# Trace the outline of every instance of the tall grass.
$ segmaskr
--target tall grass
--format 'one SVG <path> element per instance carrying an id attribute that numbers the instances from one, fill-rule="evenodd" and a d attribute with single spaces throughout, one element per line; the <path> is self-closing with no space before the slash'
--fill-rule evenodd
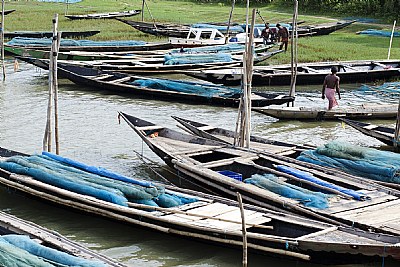
<path id="1" fill-rule="evenodd" d="M 167 39 L 144 34 L 123 23 L 116 20 L 86 20 L 72 21 L 64 17 L 64 13 L 73 14 L 82 14 L 119 11 L 135 9 L 141 9 L 142 0 L 85 0 L 76 4 L 52 3 L 32 1 L 6 1 L 6 9 L 16 9 L 17 11 L 6 16 L 5 25 L 5 31 L 27 30 L 42 31 L 50 31 L 52 26 L 52 19 L 55 13 L 59 13 L 59 29 L 67 31 L 94 30 L 100 30 L 101 33 L 90 38 L 94 40 L 116 40 L 129 39 L 149 41 L 166 41 Z M 299 62 L 339 60 L 386 59 L 388 51 L 389 38 L 359 35 L 355 32 L 369 28 L 385 29 L 389 30 L 391 26 L 381 26 L 361 24 L 357 23 L 327 36 L 299 38 Z M 223 3 L 203 3 L 188 1 L 156 0 L 147 1 L 151 14 L 145 8 L 144 17 L 145 21 L 167 22 L 182 23 L 215 22 L 227 21 L 231 6 Z M 279 10 L 273 5 L 256 6 L 265 20 L 272 22 L 290 22 L 292 17 L 291 7 Z M 298 19 L 306 24 L 316 24 L 331 21 L 339 18 L 331 18 L 315 16 L 310 16 L 301 14 Z M 245 23 L 246 10 L 245 6 L 236 6 L 234 11 L 233 18 L 235 22 Z M 267 64 L 290 63 L 290 53 L 276 55 Z M 392 46 L 391 59 L 400 59 L 400 38 L 395 38 Z M 137 15 L 131 20 L 141 20 L 141 15 Z M 262 23 L 261 17 L 257 17 L 256 23 Z"/>

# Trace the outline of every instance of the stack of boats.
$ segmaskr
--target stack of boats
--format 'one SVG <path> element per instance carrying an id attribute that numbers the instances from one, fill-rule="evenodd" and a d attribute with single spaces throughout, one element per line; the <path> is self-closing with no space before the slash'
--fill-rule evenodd
<path id="1" fill-rule="evenodd" d="M 305 144 L 299 145 L 251 136 L 249 149 L 234 146 L 237 137 L 234 132 L 195 121 L 174 117 L 185 129 L 185 133 L 121 112 L 120 116 L 152 150 L 177 173 L 169 179 L 183 186 L 195 187 L 196 191 L 129 177 L 49 153 L 29 155 L 0 148 L 0 184 L 55 204 L 160 232 L 241 249 L 245 228 L 248 248 L 253 252 L 299 260 L 327 263 L 346 263 L 375 260 L 388 257 L 400 261 L 400 187 L 388 181 L 376 180 L 301 160 L 298 156 L 317 147 Z M 164 100 L 236 107 L 241 105 L 241 88 L 233 87 L 241 84 L 244 46 L 239 42 L 224 44 L 225 36 L 218 28 L 180 27 L 173 25 L 158 25 L 152 28 L 153 34 L 175 34 L 180 38 L 186 30 L 187 39 L 171 39 L 166 43 L 151 44 L 139 42 L 109 43 L 82 42 L 65 40 L 58 55 L 58 75 L 88 89 L 107 90 L 119 94 Z M 397 115 L 397 105 L 379 106 L 362 105 L 358 108 L 326 111 L 289 107 L 264 107 L 294 102 L 294 96 L 254 91 L 251 95 L 251 104 L 256 111 L 281 119 L 337 119 L 345 117 L 360 118 L 391 118 Z M 400 75 L 400 61 L 393 60 L 379 61 L 303 63 L 298 66 L 297 82 L 304 84 L 320 83 L 333 66 L 337 67 L 342 82 L 361 82 Z M 0 219 L 1 244 L 10 245 L 15 235 L 27 234 L 34 241 L 58 248 L 72 257 L 79 256 L 97 262 L 86 266 L 124 266 L 105 257 L 89 251 L 53 233 L 31 229 L 32 225 L 15 218 L 0 214 Z M 15 39 L 4 48 L 20 59 L 45 69 L 49 68 L 49 40 Z M 290 85 L 290 65 L 254 67 L 253 85 Z M 310 35 L 325 34 L 350 24 L 341 22 L 333 25 L 304 27 L 304 32 Z M 255 48 L 255 62 L 260 62 L 282 51 L 272 49 L 273 45 L 260 45 Z M 152 74 L 183 74 L 204 80 L 154 78 Z M 351 125 L 366 130 L 380 130 L 387 136 L 393 133 L 376 126 L 358 124 L 354 121 L 343 120 Z M 41 255 L 31 261 L 54 261 Z M 136 28 L 145 29 L 144 23 L 129 22 Z M 244 202 L 243 208 L 236 201 L 239 192 Z M 202 33 L 211 36 L 212 41 L 203 41 Z M 392 172 L 397 179 L 400 171 Z M 194 40 L 189 40 L 191 33 L 195 35 Z M 107 14 L 116 17 L 125 14 Z M 202 193 L 203 189 L 214 194 Z M 169 50 L 178 45 L 178 50 Z"/>

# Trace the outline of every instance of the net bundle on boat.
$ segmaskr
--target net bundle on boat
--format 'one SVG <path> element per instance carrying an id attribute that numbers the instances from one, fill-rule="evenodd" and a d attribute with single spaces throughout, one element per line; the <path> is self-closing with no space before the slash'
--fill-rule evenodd
<path id="1" fill-rule="evenodd" d="M 357 32 L 359 34 L 369 35 L 378 36 L 387 37 L 391 37 L 392 33 L 391 31 L 378 30 L 374 29 L 369 29 L 365 30 Z M 394 32 L 393 35 L 393 37 L 400 37 L 400 32 Z"/>
<path id="2" fill-rule="evenodd" d="M 363 85 L 356 91 L 366 94 L 378 95 L 382 96 L 387 97 L 398 99 L 400 95 L 400 82 L 388 82 L 381 85 L 372 86 L 370 85 Z"/>
<path id="3" fill-rule="evenodd" d="M 205 53 L 207 54 L 168 54 L 164 56 L 164 65 L 172 65 L 193 64 L 209 63 L 226 62 L 232 62 L 232 55 L 228 53 L 219 53 L 209 54 Z"/>
<path id="4" fill-rule="evenodd" d="M 138 79 L 131 83 L 131 84 L 148 88 L 161 90 L 172 91 L 181 93 L 194 94 L 210 98 L 215 97 L 225 97 L 227 98 L 232 97 L 237 98 L 241 95 L 241 90 L 236 88 L 232 88 L 223 86 L 219 86 L 190 82 L 173 80 L 161 79 Z"/>
<path id="5" fill-rule="evenodd" d="M 198 53 L 230 53 L 240 51 L 244 51 L 244 45 L 242 44 L 238 44 L 235 43 L 231 44 L 219 45 L 205 46 L 188 48 L 176 49 L 171 50 L 172 55 L 173 54 L 178 53 L 200 54 Z"/>
<path id="6" fill-rule="evenodd" d="M 39 181 L 80 194 L 92 196 L 102 200 L 124 206 L 129 202 L 144 204 L 153 206 L 170 207 L 176 206 L 197 201 L 197 199 L 166 193 L 164 187 L 150 183 L 142 182 L 135 182 L 129 181 L 134 179 L 127 177 L 123 181 L 120 174 L 117 178 L 109 173 L 112 173 L 101 168 L 102 172 L 101 175 L 86 171 L 90 169 L 96 169 L 95 167 L 89 168 L 83 168 L 84 164 L 79 162 L 79 167 L 75 167 L 67 163 L 67 159 L 50 153 L 45 153 L 45 155 L 19 156 L 10 157 L 4 161 L 0 161 L 0 167 L 11 172 L 30 176 Z"/>
<path id="7" fill-rule="evenodd" d="M 325 209 L 329 207 L 329 203 L 328 201 L 329 195 L 321 192 L 314 192 L 298 186 L 287 183 L 276 176 L 272 174 L 254 174 L 249 178 L 244 180 L 245 183 L 252 184 L 258 187 L 262 188 L 280 195 L 285 197 L 297 200 L 305 206 L 320 209 Z"/>
<path id="8" fill-rule="evenodd" d="M 146 44 L 146 42 L 142 41 L 127 40 L 123 41 L 102 41 L 82 40 L 64 39 L 60 39 L 60 46 L 141 46 Z M 19 37 L 15 37 L 6 43 L 9 45 L 22 46 L 50 46 L 52 43 L 52 38 L 39 38 Z"/>
<path id="9" fill-rule="evenodd" d="M 332 167 L 340 169 L 351 174 L 380 181 L 400 184 L 400 155 L 389 151 L 381 151 L 376 149 L 357 146 L 341 142 L 336 141 L 325 144 L 325 145 L 314 150 L 303 151 L 297 159 L 308 162 L 324 166 Z"/>
<path id="10" fill-rule="evenodd" d="M 0 264 L 1 266 L 36 267 L 72 266 L 89 267 L 106 267 L 106 265 L 99 261 L 89 260 L 77 257 L 55 249 L 44 246 L 32 240 L 28 236 L 11 234 L 9 235 L 0 236 Z"/>

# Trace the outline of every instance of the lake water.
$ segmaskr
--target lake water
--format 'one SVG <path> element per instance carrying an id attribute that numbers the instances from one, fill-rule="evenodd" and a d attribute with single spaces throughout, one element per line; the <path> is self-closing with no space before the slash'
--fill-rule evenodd
<path id="1" fill-rule="evenodd" d="M 155 100 L 132 98 L 111 94 L 107 92 L 92 91 L 73 84 L 66 80 L 59 80 L 59 124 L 61 155 L 92 165 L 101 166 L 126 175 L 146 179 L 156 179 L 153 175 L 137 157 L 135 151 L 140 153 L 162 164 L 125 122 L 118 123 L 117 111 L 122 111 L 135 116 L 176 129 L 178 129 L 172 115 L 233 129 L 237 114 L 237 109 L 177 103 Z M 80 213 L 39 201 L 0 187 L 0 209 L 57 231 L 72 239 L 110 256 L 118 259 L 130 266 L 241 266 L 241 251 L 186 240 Z M 13 72 L 13 60 L 9 59 L 7 63 L 7 80 L 0 84 L 0 146 L 30 154 L 41 151 L 42 141 L 46 120 L 46 113 L 48 93 L 47 73 L 21 62 L 19 71 Z M 261 114 L 252 113 L 252 133 L 282 141 L 320 145 L 333 140 L 340 140 L 360 145 L 381 146 L 378 141 L 364 136 L 349 127 L 344 127 L 340 122 L 280 122 Z M 327 101 L 320 98 L 321 85 L 311 87 L 299 87 L 296 104 L 300 106 L 327 106 Z M 249 266 L 321 266 L 307 263 L 283 260 L 259 255 L 249 255 Z M 389 102 L 389 100 L 373 96 L 361 96 L 354 93 L 354 89 L 360 85 L 342 85 L 342 96 L 341 105 L 364 102 Z M 399 266 L 393 262 L 385 261 L 356 266 Z M 288 91 L 287 86 L 260 90 Z M 375 123 L 394 126 L 394 121 L 376 121 Z"/>

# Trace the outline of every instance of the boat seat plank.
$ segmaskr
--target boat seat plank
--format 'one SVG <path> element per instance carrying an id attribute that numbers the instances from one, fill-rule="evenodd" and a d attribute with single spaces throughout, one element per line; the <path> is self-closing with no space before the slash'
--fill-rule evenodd
<path id="1" fill-rule="evenodd" d="M 369 125 L 367 125 L 363 127 L 364 129 L 371 130 L 376 128 L 379 127 L 379 126 L 371 124 Z"/>
<path id="2" fill-rule="evenodd" d="M 314 69 L 307 66 L 302 66 L 300 67 L 310 72 L 317 73 L 321 72 L 319 71 Z"/>
<path id="3" fill-rule="evenodd" d="M 109 83 L 113 83 L 113 84 L 126 82 L 127 81 L 131 80 L 131 77 L 125 77 L 111 81 L 107 82 Z"/>
<path id="4" fill-rule="evenodd" d="M 98 76 L 92 79 L 96 80 L 100 80 L 108 78 L 114 76 L 109 74 L 103 74 L 105 75 Z"/>
<path id="5" fill-rule="evenodd" d="M 372 60 L 372 64 L 374 64 L 381 67 L 386 68 L 387 66 L 379 62 L 373 61 Z"/>
<path id="6" fill-rule="evenodd" d="M 398 199 L 398 197 L 392 195 L 388 195 L 386 192 L 376 191 L 360 190 L 356 192 L 364 193 L 371 198 L 370 200 L 362 201 L 355 200 L 351 199 L 345 199 L 341 197 L 330 198 L 329 208 L 324 210 L 326 212 L 330 214 L 334 214 L 346 211 L 348 211 L 368 206 L 375 205 Z"/>
<path id="7" fill-rule="evenodd" d="M 204 126 L 198 127 L 198 129 L 203 131 L 212 130 L 216 128 L 214 126 L 206 125 Z"/>
<path id="8" fill-rule="evenodd" d="M 142 131 L 153 130 L 163 129 L 164 127 L 157 125 L 149 125 L 151 126 L 136 127 L 137 129 Z"/>
<path id="9" fill-rule="evenodd" d="M 202 220 L 194 222 L 195 225 L 202 226 L 209 228 L 221 229 L 233 231 L 241 231 L 242 227 L 242 221 L 240 211 L 237 207 L 237 210 L 220 215 L 214 218 L 220 218 L 235 221 L 233 222 L 229 222 L 221 221 L 210 219 Z M 264 217 L 258 212 L 254 212 L 247 210 L 245 214 L 246 223 L 251 224 L 260 224 L 270 222 L 271 220 L 270 218 Z M 252 228 L 249 224 L 246 228 Z"/>
<path id="10" fill-rule="evenodd" d="M 342 64 L 340 66 L 346 69 L 352 70 L 355 71 L 359 71 L 359 70 L 351 66 Z"/>
<path id="11" fill-rule="evenodd" d="M 355 210 L 338 213 L 336 215 L 352 221 L 358 221 L 361 223 L 372 225 L 376 227 L 381 227 L 385 225 L 385 223 L 390 222 L 396 220 L 400 220 L 400 200 L 394 200 L 379 204 Z M 400 224 L 395 228 L 400 230 Z"/>

